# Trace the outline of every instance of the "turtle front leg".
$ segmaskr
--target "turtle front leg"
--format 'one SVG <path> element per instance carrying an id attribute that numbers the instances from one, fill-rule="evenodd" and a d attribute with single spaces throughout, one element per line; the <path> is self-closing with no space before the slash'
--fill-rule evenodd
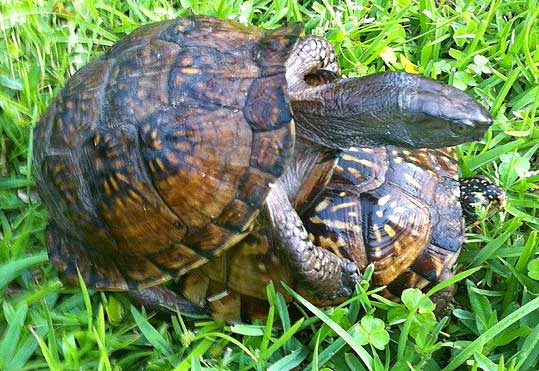
<path id="1" fill-rule="evenodd" d="M 162 286 L 153 286 L 153 287 L 138 289 L 132 289 L 127 292 L 130 297 L 140 304 L 144 305 L 148 309 L 154 310 L 162 312 L 167 311 L 172 311 L 177 309 L 181 312 L 189 315 L 206 316 L 211 315 L 211 310 L 207 307 L 197 306 L 173 291 Z"/>
<path id="2" fill-rule="evenodd" d="M 443 315 L 448 306 L 451 302 L 455 293 L 456 289 L 455 285 L 450 285 L 432 295 L 430 298 L 431 300 L 436 306 L 434 313 L 439 318 Z M 453 273 L 448 269 L 444 269 L 438 278 L 436 282 L 434 282 L 428 286 L 433 286 L 439 283 L 452 277 Z"/>
<path id="3" fill-rule="evenodd" d="M 301 219 L 288 200 L 286 192 L 281 184 L 277 182 L 272 187 L 266 201 L 267 212 L 271 225 L 272 238 L 284 259 L 290 266 L 298 290 L 318 299 L 330 301 L 351 296 L 354 290 L 355 284 L 361 279 L 355 262 L 339 257 L 330 251 L 314 245 L 310 239 Z"/>
<path id="4" fill-rule="evenodd" d="M 504 207 L 506 203 L 507 198 L 504 191 L 491 182 L 489 179 L 483 176 L 473 176 L 475 177 L 460 178 L 460 201 L 467 226 L 473 225 L 479 222 L 479 216 L 476 211 L 476 208 L 483 208 L 487 210 L 487 216 L 490 216 Z"/>
<path id="5" fill-rule="evenodd" d="M 325 39 L 314 36 L 310 36 L 299 42 L 286 62 L 286 78 L 289 92 L 293 93 L 302 91 L 311 86 L 307 81 L 310 74 L 329 80 L 334 80 L 340 77 L 340 69 L 336 59 L 336 54 L 332 45 Z M 324 77 L 326 72 L 327 78 Z M 319 71 L 326 71 L 321 73 Z"/>

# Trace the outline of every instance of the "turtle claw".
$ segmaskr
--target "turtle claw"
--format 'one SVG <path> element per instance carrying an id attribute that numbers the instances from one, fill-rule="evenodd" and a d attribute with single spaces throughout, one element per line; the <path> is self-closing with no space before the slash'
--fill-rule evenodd
<path id="1" fill-rule="evenodd" d="M 342 295 L 338 295 L 341 297 L 348 297 L 354 294 L 356 284 L 360 282 L 361 278 L 358 268 L 356 264 L 351 261 L 343 264 L 341 276 L 341 280 L 340 284 L 343 292 Z"/>
<path id="2" fill-rule="evenodd" d="M 356 284 L 360 282 L 361 276 L 355 263 L 349 261 L 345 261 L 341 266 L 341 276 L 337 284 L 333 293 L 331 293 L 326 288 L 326 296 L 323 292 L 318 295 L 321 297 L 328 296 L 327 299 L 332 300 L 343 298 L 348 298 L 354 294 Z"/>
<path id="3" fill-rule="evenodd" d="M 303 283 L 302 288 L 312 300 L 316 302 L 320 301 L 324 303 L 331 303 L 351 297 L 354 293 L 356 284 L 361 280 L 361 276 L 355 263 L 343 259 L 340 263 L 341 270 L 336 279 L 328 279 L 315 282 Z"/>

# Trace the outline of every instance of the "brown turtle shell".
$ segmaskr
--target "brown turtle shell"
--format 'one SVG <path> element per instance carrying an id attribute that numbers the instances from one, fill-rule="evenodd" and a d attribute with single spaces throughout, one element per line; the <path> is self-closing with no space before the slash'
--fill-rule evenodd
<path id="1" fill-rule="evenodd" d="M 314 200 L 303 200 L 304 204 L 297 206 L 310 237 L 316 245 L 332 250 L 336 254 L 354 261 L 362 272 L 370 263 L 374 265 L 373 284 L 386 287 L 387 296 L 399 296 L 403 289 L 410 287 L 424 288 L 434 285 L 449 275 L 460 250 L 464 234 L 464 221 L 459 196 L 458 165 L 454 149 L 430 150 L 406 150 L 391 146 L 379 148 L 351 148 L 340 157 L 329 182 Z M 276 282 L 275 286 L 288 300 L 292 299 L 278 282 L 284 282 L 294 288 L 293 274 L 277 253 L 264 229 L 258 229 L 242 241 L 237 248 L 190 273 L 184 281 L 183 293 L 194 302 L 203 302 L 209 297 L 217 316 L 238 319 L 243 315 L 251 318 L 265 312 L 266 287 L 269 281 Z M 318 305 L 334 304 L 303 294 L 312 302 Z"/>
<path id="2" fill-rule="evenodd" d="M 34 169 L 40 195 L 49 213 L 46 241 L 51 259 L 68 280 L 77 281 L 77 266 L 89 285 L 98 289 L 119 290 L 152 286 L 193 269 L 237 243 L 248 234 L 272 183 L 282 174 L 294 144 L 294 130 L 288 97 L 284 63 L 300 35 L 301 26 L 297 25 L 273 31 L 244 26 L 236 22 L 207 17 L 189 17 L 142 26 L 121 40 L 107 52 L 78 71 L 59 94 L 35 129 L 34 154 Z"/>

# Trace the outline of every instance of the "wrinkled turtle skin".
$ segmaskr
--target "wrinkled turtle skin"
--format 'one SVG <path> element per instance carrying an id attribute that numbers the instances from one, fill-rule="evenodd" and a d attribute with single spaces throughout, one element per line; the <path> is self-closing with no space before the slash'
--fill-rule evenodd
<path id="1" fill-rule="evenodd" d="M 505 204 L 505 193 L 483 177 L 458 178 L 458 162 L 453 148 L 434 150 L 408 150 L 393 146 L 378 148 L 351 148 L 341 156 L 328 184 L 310 200 L 300 200 L 304 205 L 296 205 L 313 243 L 354 262 L 362 272 L 372 263 L 374 270 L 372 281 L 373 286 L 385 286 L 384 295 L 395 300 L 407 287 L 427 290 L 453 275 L 452 270 L 463 244 L 465 220 L 470 224 L 478 216 L 473 214 L 474 205 L 491 206 L 495 211 Z M 267 313 L 266 286 L 272 280 L 276 288 L 288 301 L 292 299 L 279 283 L 284 282 L 306 296 L 312 302 L 320 306 L 339 303 L 347 299 L 343 297 L 331 302 L 303 293 L 294 280 L 294 276 L 278 253 L 264 229 L 259 229 L 243 240 L 238 247 L 186 276 L 183 282 L 184 295 L 194 301 L 210 301 L 216 316 L 225 318 L 233 322 L 261 317 Z M 454 289 L 450 286 L 431 297 L 440 313 L 451 300 Z"/>
<path id="2" fill-rule="evenodd" d="M 307 77 L 322 71 L 338 75 L 334 51 L 326 40 L 314 37 L 302 38 L 300 24 L 269 31 L 221 19 L 199 16 L 154 23 L 141 27 L 114 45 L 110 50 L 78 71 L 61 91 L 34 130 L 34 171 L 39 193 L 50 217 L 45 236 L 50 258 L 68 282 L 77 283 L 77 267 L 89 288 L 125 291 L 144 304 L 154 307 L 176 307 L 189 313 L 206 313 L 208 308 L 196 306 L 159 284 L 199 267 L 234 246 L 250 233 L 259 214 L 303 287 L 314 296 L 330 300 L 350 294 L 359 278 L 356 264 L 316 245 L 307 238 L 305 229 L 289 198 L 327 180 L 315 171 L 317 159 L 356 145 L 394 144 L 412 148 L 454 145 L 481 137 L 491 124 L 490 115 L 468 95 L 448 86 L 420 76 L 402 73 L 384 73 L 366 77 L 309 84 Z M 313 265 L 326 268 L 312 271 Z"/>

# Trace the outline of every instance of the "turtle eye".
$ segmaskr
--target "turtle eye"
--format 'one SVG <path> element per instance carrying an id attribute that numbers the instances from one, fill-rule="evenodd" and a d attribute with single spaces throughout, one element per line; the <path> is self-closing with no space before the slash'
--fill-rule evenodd
<path id="1" fill-rule="evenodd" d="M 450 129 L 454 134 L 458 136 L 462 136 L 472 132 L 474 128 L 474 126 L 472 125 L 468 125 L 460 123 L 459 123 L 452 125 Z"/>

